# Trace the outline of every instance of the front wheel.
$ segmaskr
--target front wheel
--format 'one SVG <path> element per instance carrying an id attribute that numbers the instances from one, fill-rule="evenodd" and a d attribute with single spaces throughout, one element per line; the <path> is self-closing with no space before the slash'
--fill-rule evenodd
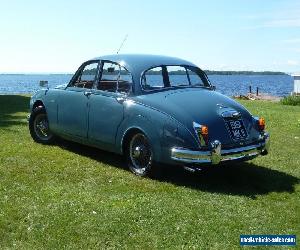
<path id="1" fill-rule="evenodd" d="M 39 143 L 46 144 L 52 144 L 55 138 L 53 134 L 51 132 L 49 128 L 49 124 L 45 108 L 41 106 L 39 106 L 34 109 L 31 114 L 29 120 L 29 128 L 31 136 L 33 140 Z"/>
<path id="2" fill-rule="evenodd" d="M 150 143 L 149 143 L 148 139 L 145 135 L 141 133 L 136 133 L 138 134 L 133 135 L 128 145 L 127 153 L 127 157 L 129 168 L 133 173 L 139 176 L 146 176 L 151 174 L 153 170 L 153 154 Z"/>

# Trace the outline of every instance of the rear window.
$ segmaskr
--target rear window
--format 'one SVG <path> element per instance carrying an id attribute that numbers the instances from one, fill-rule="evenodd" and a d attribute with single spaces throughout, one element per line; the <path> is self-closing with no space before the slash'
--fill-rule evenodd
<path id="1" fill-rule="evenodd" d="M 208 87 L 210 86 L 205 75 L 199 68 L 191 66 L 181 66 L 165 65 L 161 65 L 163 66 L 158 66 L 145 71 L 141 79 L 141 85 L 144 90 L 157 90 L 166 88 L 179 87 L 186 87 L 193 86 Z"/>

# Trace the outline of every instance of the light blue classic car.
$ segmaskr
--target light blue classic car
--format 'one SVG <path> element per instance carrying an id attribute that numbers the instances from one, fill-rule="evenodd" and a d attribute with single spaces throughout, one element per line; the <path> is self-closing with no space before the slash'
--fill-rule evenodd
<path id="1" fill-rule="evenodd" d="M 70 140 L 96 147 L 125 156 L 130 170 L 137 175 L 144 176 L 152 173 L 158 163 L 181 165 L 192 169 L 198 167 L 202 164 L 212 165 L 227 161 L 248 160 L 260 155 L 268 154 L 269 144 L 269 135 L 265 130 L 265 122 L 263 118 L 254 117 L 239 103 L 215 91 L 204 72 L 192 63 L 181 59 L 171 57 L 147 55 L 112 55 L 94 58 L 83 63 L 72 78 L 68 85 L 57 87 L 53 89 L 46 88 L 39 91 L 32 96 L 30 103 L 29 127 L 32 138 L 37 142 L 45 144 L 52 143 L 57 136 Z"/>

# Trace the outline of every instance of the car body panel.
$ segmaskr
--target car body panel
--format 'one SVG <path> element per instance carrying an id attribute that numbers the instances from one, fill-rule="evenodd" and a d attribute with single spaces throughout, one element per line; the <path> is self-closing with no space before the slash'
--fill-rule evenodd
<path id="1" fill-rule="evenodd" d="M 244 122 L 249 135 L 249 143 L 254 138 L 258 136 L 258 132 L 252 129 L 253 125 L 252 116 L 243 106 L 229 98 L 213 91 L 201 88 L 191 88 L 189 89 L 171 90 L 169 91 L 143 95 L 133 98 L 139 102 L 168 114 L 172 115 L 174 119 L 182 122 L 185 127 L 192 131 L 193 131 L 193 121 L 202 124 L 207 125 L 212 133 L 211 140 L 219 139 L 222 143 L 231 145 L 233 143 L 225 126 L 224 120 L 221 115 L 227 109 L 232 109 L 241 113 Z"/>
<path id="2" fill-rule="evenodd" d="M 122 95 L 117 93 L 96 90 L 90 96 L 88 101 L 89 105 L 88 132 L 88 140 L 92 143 L 98 144 L 102 148 L 109 148 L 110 152 L 115 146 L 115 139 L 117 130 L 124 118 L 124 108 L 123 103 L 118 101 L 118 98 L 126 98 Z"/>
<path id="3" fill-rule="evenodd" d="M 66 134 L 77 137 L 82 138 L 87 138 L 88 120 L 88 99 L 84 94 L 85 90 L 78 88 L 71 88 L 69 87 L 64 90 L 58 91 L 61 97 L 57 101 L 58 108 L 57 111 L 57 123 L 59 130 Z"/>

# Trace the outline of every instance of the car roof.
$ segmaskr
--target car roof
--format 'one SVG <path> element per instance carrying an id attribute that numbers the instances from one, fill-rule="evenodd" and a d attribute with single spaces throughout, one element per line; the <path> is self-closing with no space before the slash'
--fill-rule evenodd
<path id="1" fill-rule="evenodd" d="M 196 65 L 188 61 L 179 58 L 159 55 L 136 54 L 116 54 L 114 55 L 108 55 L 94 58 L 91 60 L 106 60 L 116 62 L 128 69 L 131 73 L 138 74 L 139 74 L 145 70 L 149 69 L 149 68 L 161 65 L 187 65 L 196 66 Z"/>

